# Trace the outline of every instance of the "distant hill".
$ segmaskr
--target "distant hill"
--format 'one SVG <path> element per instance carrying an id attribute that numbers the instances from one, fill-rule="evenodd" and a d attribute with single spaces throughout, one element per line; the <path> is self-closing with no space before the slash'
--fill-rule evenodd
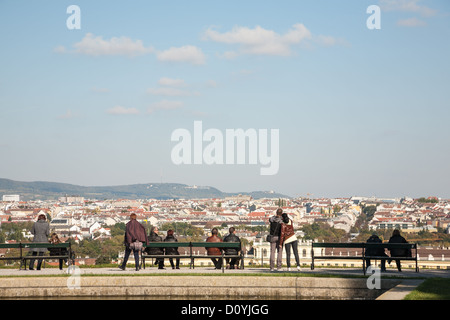
<path id="1" fill-rule="evenodd" d="M 223 198 L 240 194 L 245 195 L 251 195 L 254 199 L 267 198 L 289 198 L 288 196 L 272 192 L 263 191 L 228 193 L 223 192 L 213 187 L 206 186 L 202 187 L 198 186 L 194 187 L 183 184 L 169 183 L 157 183 L 139 184 L 115 186 L 100 186 L 88 187 L 62 183 L 37 181 L 35 182 L 23 182 L 0 178 L 0 196 L 7 194 L 17 194 L 21 196 L 21 200 L 52 200 L 57 199 L 62 196 L 81 196 L 87 199 L 116 199 L 120 198 L 133 199 L 190 199 L 213 198 Z"/>

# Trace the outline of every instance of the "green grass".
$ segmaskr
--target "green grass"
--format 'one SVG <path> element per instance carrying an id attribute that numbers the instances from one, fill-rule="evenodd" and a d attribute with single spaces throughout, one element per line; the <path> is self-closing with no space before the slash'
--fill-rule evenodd
<path id="1" fill-rule="evenodd" d="M 426 280 L 414 290 L 409 294 L 405 298 L 405 300 L 450 300 L 450 278 L 430 278 Z"/>

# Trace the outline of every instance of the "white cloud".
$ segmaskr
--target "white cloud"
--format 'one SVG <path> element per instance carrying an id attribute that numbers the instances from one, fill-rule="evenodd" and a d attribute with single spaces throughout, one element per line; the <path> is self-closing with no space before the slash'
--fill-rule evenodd
<path id="1" fill-rule="evenodd" d="M 108 115 L 109 114 L 116 115 L 134 115 L 139 114 L 139 110 L 138 110 L 135 108 L 128 108 L 121 106 L 116 106 L 112 108 L 107 110 Z"/>
<path id="2" fill-rule="evenodd" d="M 286 34 L 279 34 L 272 30 L 268 30 L 258 26 L 252 29 L 245 27 L 234 27 L 230 32 L 221 33 L 210 28 L 203 34 L 203 39 L 228 44 L 236 44 L 240 46 L 239 51 L 244 54 L 267 55 L 272 55 L 287 56 L 291 54 L 291 45 L 298 44 L 304 40 L 311 38 L 311 32 L 302 24 L 295 24 Z M 236 56 L 236 52 L 231 51 L 224 53 L 224 57 L 229 58 L 233 58 Z"/>
<path id="3" fill-rule="evenodd" d="M 397 25 L 407 27 L 415 27 L 426 26 L 426 22 L 413 17 L 414 18 L 404 19 L 397 21 Z"/>
<path id="4" fill-rule="evenodd" d="M 200 65 L 205 63 L 206 58 L 201 49 L 195 46 L 189 45 L 179 47 L 172 47 L 167 50 L 163 51 L 157 53 L 157 58 L 159 61 L 170 62 L 186 62 L 191 63 L 196 65 Z"/>
<path id="5" fill-rule="evenodd" d="M 194 94 L 187 90 L 183 90 L 175 88 L 169 87 L 164 87 L 160 88 L 151 88 L 147 89 L 147 93 L 154 95 L 171 96 L 186 96 L 199 95 L 199 93 L 195 92 Z"/>
<path id="6" fill-rule="evenodd" d="M 412 12 L 417 13 L 425 17 L 430 17 L 436 15 L 438 11 L 436 10 L 420 4 L 421 0 L 380 0 L 380 6 L 382 10 L 389 11 Z"/>
<path id="7" fill-rule="evenodd" d="M 185 87 L 186 85 L 185 81 L 182 79 L 175 79 L 164 77 L 160 79 L 159 78 L 158 83 L 161 85 L 166 86 L 181 87 Z"/>
<path id="8" fill-rule="evenodd" d="M 109 40 L 105 40 L 100 36 L 96 36 L 91 33 L 87 33 L 83 39 L 73 45 L 75 53 L 83 54 L 93 56 L 116 55 L 135 56 L 142 55 L 154 52 L 153 47 L 145 47 L 141 40 L 133 40 L 127 37 L 113 37 Z M 61 46 L 54 49 L 59 52 L 65 52 Z"/>
<path id="9" fill-rule="evenodd" d="M 179 101 L 172 101 L 164 100 L 162 101 L 156 102 L 149 106 L 149 107 L 147 110 L 148 113 L 152 113 L 158 110 L 174 110 L 183 107 L 183 102 Z"/>

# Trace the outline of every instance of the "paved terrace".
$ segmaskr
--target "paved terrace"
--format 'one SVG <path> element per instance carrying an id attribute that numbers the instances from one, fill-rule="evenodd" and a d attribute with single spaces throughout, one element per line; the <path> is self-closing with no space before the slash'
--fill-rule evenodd
<path id="1" fill-rule="evenodd" d="M 370 275 L 364 277 L 361 268 L 319 268 L 312 270 L 305 268 L 300 271 L 287 271 L 271 272 L 266 268 L 247 268 L 243 270 L 216 270 L 211 267 L 203 267 L 159 270 L 154 267 L 136 271 L 132 267 L 124 271 L 110 266 L 109 268 L 79 268 L 79 290 L 68 287 L 73 276 L 68 276 L 67 269 L 48 268 L 37 271 L 10 269 L 0 269 L 0 298 L 7 299 L 37 298 L 44 299 L 55 299 L 73 297 L 81 299 L 105 298 L 124 299 L 225 299 L 236 300 L 241 299 L 298 300 L 309 299 L 350 300 L 401 300 L 428 277 L 450 277 L 450 270 L 424 270 L 418 273 L 408 268 L 400 273 L 394 270 L 389 270 L 381 274 L 381 288 L 369 289 L 367 283 Z"/>

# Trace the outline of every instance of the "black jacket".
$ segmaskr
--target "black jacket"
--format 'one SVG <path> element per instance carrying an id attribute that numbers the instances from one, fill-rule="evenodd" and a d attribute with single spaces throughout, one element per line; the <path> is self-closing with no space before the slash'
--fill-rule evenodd
<path id="1" fill-rule="evenodd" d="M 270 235 L 277 236 L 275 237 L 280 237 L 281 233 L 281 224 L 282 220 L 281 217 L 277 216 L 273 216 L 269 219 L 270 227 Z"/>
<path id="2" fill-rule="evenodd" d="M 238 237 L 234 234 L 230 234 L 225 237 L 224 236 L 223 242 L 235 242 L 240 244 L 239 247 L 239 249 L 235 248 L 226 248 L 224 249 L 225 255 L 237 255 L 241 249 L 241 245 L 239 237 Z"/>
<path id="3" fill-rule="evenodd" d="M 164 254 L 164 248 L 148 248 L 148 246 L 145 250 L 146 253 L 150 255 L 160 255 Z M 162 237 L 158 235 L 155 233 L 151 233 L 149 237 L 148 238 L 149 242 L 163 242 Z"/>
<path id="4" fill-rule="evenodd" d="M 406 249 L 390 249 L 391 256 L 394 257 L 401 257 L 410 256 L 410 250 Z M 408 243 L 405 238 L 399 235 L 395 236 L 393 236 L 390 238 L 389 243 Z"/>
<path id="5" fill-rule="evenodd" d="M 367 256 L 386 256 L 384 248 L 370 248 L 370 247 L 366 249 L 365 254 Z M 382 241 L 378 236 L 374 235 L 373 235 L 365 242 L 370 243 L 377 243 L 382 244 Z"/>
<path id="6" fill-rule="evenodd" d="M 167 247 L 169 248 L 165 248 L 165 254 L 168 255 L 179 255 L 178 248 L 176 247 Z M 172 235 L 173 236 L 168 235 L 164 240 L 164 242 L 178 242 L 178 240 Z"/>

